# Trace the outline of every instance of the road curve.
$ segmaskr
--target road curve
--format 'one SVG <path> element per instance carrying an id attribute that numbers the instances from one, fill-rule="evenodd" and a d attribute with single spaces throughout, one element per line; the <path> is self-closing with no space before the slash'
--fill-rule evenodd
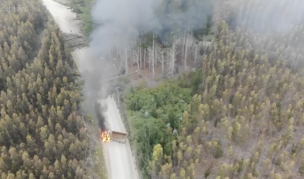
<path id="1" fill-rule="evenodd" d="M 103 146 L 104 154 L 108 177 L 110 179 L 139 179 L 130 147 L 128 140 L 125 144 L 117 143 L 116 142 L 104 143 Z M 64 33 L 80 33 L 79 21 L 75 20 L 76 16 L 71 10 L 64 6 L 52 0 L 42 0 L 45 5 L 53 17 L 60 28 Z M 120 116 L 119 111 L 116 105 L 115 101 L 111 96 L 106 99 L 101 101 L 107 103 L 107 110 L 105 113 L 107 120 L 108 127 L 113 130 L 125 132 L 125 129 Z M 72 52 L 73 57 L 79 69 L 80 73 L 83 73 L 91 68 L 85 60 L 93 57 L 89 47 L 85 47 L 87 48 L 78 49 Z"/>

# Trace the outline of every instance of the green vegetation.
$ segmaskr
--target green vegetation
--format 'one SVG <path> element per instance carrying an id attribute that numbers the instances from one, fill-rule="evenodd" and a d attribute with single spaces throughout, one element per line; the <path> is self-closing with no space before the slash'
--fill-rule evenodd
<path id="1" fill-rule="evenodd" d="M 97 143 L 99 144 L 96 144 L 96 147 L 94 156 L 91 162 L 92 162 L 93 165 L 88 172 L 88 174 L 89 172 L 91 177 L 96 178 L 106 179 L 107 177 L 107 175 L 104 160 L 103 149 L 101 143 Z"/>
<path id="2" fill-rule="evenodd" d="M 181 88 L 176 80 L 173 81 L 167 81 L 156 88 L 144 88 L 144 85 L 140 85 L 139 88 L 131 88 L 129 92 L 124 99 L 127 111 L 126 115 L 130 126 L 130 135 L 136 151 L 138 151 L 137 156 L 139 161 L 141 161 L 140 166 L 144 171 L 147 176 L 148 174 L 147 167 L 153 151 L 153 146 L 159 143 L 165 149 L 164 153 L 169 155 L 171 151 L 167 150 L 173 139 L 177 139 L 172 130 L 180 128 L 181 121 L 184 111 L 187 110 L 187 105 L 191 100 L 191 88 Z M 166 126 L 170 123 L 170 127 Z"/>
<path id="3" fill-rule="evenodd" d="M 217 2 L 217 8 L 226 13 L 212 15 L 219 21 L 213 24 L 217 30 L 216 39 L 209 52 L 200 58 L 201 67 L 194 72 L 182 75 L 178 79 L 165 81 L 155 88 L 151 88 L 143 81 L 136 87 L 132 87 L 124 96 L 126 120 L 132 147 L 136 153 L 137 161 L 144 179 L 177 179 L 214 178 L 218 179 L 241 178 L 251 179 L 258 178 L 268 178 L 275 179 L 304 177 L 304 120 L 303 43 L 304 35 L 302 19 L 282 30 L 267 34 L 267 25 L 272 19 L 259 24 L 259 19 L 255 19 L 250 10 L 256 11 L 262 16 L 276 10 L 275 0 L 263 5 L 263 0 L 249 0 L 242 4 L 240 0 L 229 0 L 230 4 L 224 0 Z M 0 22 L 0 145 L 1 149 L 0 164 L 0 174 L 3 179 L 20 178 L 76 178 L 105 177 L 102 148 L 89 140 L 88 131 L 94 121 L 82 113 L 80 106 L 82 98 L 73 60 L 63 42 L 63 35 L 50 17 L 41 3 L 33 0 L 25 0 L 12 3 L 8 0 L 1 1 L 1 7 L 21 6 L 23 11 L 0 11 Z M 198 11 L 197 17 L 187 16 L 186 21 L 193 20 L 186 25 L 191 26 L 200 21 L 208 26 L 190 32 L 177 27 L 183 23 L 167 15 L 168 10 L 171 14 L 184 12 L 189 3 L 196 4 L 199 0 L 183 1 L 164 1 L 163 9 L 158 10 L 158 18 L 167 18 L 166 22 L 170 22 L 171 29 L 162 24 L 158 38 L 165 41 L 168 47 L 175 35 L 182 33 L 192 35 L 199 41 L 210 34 L 212 17 Z M 88 34 L 93 28 L 90 13 L 93 1 L 89 0 L 78 1 L 72 0 L 70 5 L 84 22 L 83 30 Z M 151 34 L 143 34 L 141 47 L 146 48 L 151 45 Z M 283 1 L 279 10 L 284 10 L 288 1 Z M 240 21 L 242 27 L 236 27 L 236 20 Z M 130 82 L 126 79 L 121 79 L 126 84 Z M 177 61 L 183 57 L 176 55 Z M 243 19 L 238 18 L 240 13 Z"/>
<path id="4" fill-rule="evenodd" d="M 137 153 L 137 160 L 145 178 L 179 179 L 212 178 L 222 179 L 227 178 L 270 178 L 275 179 L 304 177 L 304 163 L 303 159 L 304 139 L 302 133 L 304 128 L 303 111 L 304 98 L 303 65 L 303 45 L 301 40 L 304 36 L 303 23 L 296 24 L 290 27 L 287 31 L 270 33 L 257 33 L 245 27 L 240 27 L 236 29 L 225 21 L 220 21 L 216 26 L 218 30 L 217 39 L 214 43 L 211 52 L 201 58 L 201 67 L 195 72 L 181 76 L 178 80 L 166 81 L 157 88 L 140 87 L 131 89 L 124 97 L 128 124 L 133 148 Z M 248 3 L 231 3 L 232 10 L 236 12 L 248 8 L 263 8 L 260 1 L 252 1 Z M 220 19 L 237 19 L 231 14 L 227 13 Z M 272 8 L 268 6 L 262 12 L 270 12 Z"/>
<path id="5" fill-rule="evenodd" d="M 80 106 L 82 99 L 80 90 L 81 86 L 77 79 L 77 71 L 73 71 L 74 62 L 64 44 L 63 35 L 40 1 L 30 0 L 19 1 L 13 3 L 9 0 L 5 0 L 0 2 L 2 7 L 7 7 L 7 11 L 0 11 L 0 19 L 1 23 L 0 32 L 0 110 L 0 146 L 1 150 L 0 165 L 0 174 L 2 179 L 38 178 L 42 179 L 50 178 L 54 179 L 59 178 L 74 179 L 91 178 L 90 167 L 87 163 L 91 153 L 94 153 L 94 148 L 89 139 L 87 128 L 92 123 L 82 114 Z"/>
<path id="6" fill-rule="evenodd" d="M 95 2 L 95 0 L 66 0 L 68 1 L 67 5 L 72 8 L 72 11 L 76 13 L 79 19 L 81 20 L 82 24 L 82 30 L 84 34 L 88 35 L 93 31 L 94 27 L 91 14 L 91 9 L 93 6 Z"/>

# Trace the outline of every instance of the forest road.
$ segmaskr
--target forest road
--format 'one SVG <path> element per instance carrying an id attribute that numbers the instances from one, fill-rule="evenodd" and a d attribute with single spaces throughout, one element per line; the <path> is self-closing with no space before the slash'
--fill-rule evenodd
<path id="1" fill-rule="evenodd" d="M 127 142 L 122 144 L 122 143 L 111 142 L 109 143 L 103 143 L 103 147 L 105 160 L 107 171 L 108 179 L 139 179 L 138 174 L 136 170 L 134 157 L 133 158 L 130 146 L 128 139 Z M 54 18 L 56 22 L 60 28 L 64 33 L 80 33 L 81 32 L 78 20 L 73 20 L 76 18 L 76 14 L 66 7 L 52 0 L 42 0 L 46 7 Z M 115 100 L 111 97 L 106 98 L 108 99 L 101 100 L 107 104 L 107 110 L 105 113 L 107 120 L 108 127 L 113 130 L 125 132 L 125 129 L 121 119 L 119 111 L 116 105 Z M 89 46 L 85 48 L 78 49 L 72 52 L 72 55 L 79 69 L 80 73 L 84 73 L 86 70 L 90 70 L 90 64 L 85 61 L 94 57 Z"/>
<path id="2" fill-rule="evenodd" d="M 77 34 L 81 34 L 80 24 L 81 22 L 80 20 L 76 20 L 76 14 L 74 13 L 67 7 L 52 0 L 42 0 L 44 4 L 47 8 L 53 17 L 55 21 L 58 25 L 63 33 L 70 33 Z"/>
<path id="3" fill-rule="evenodd" d="M 135 161 L 133 157 L 132 158 L 132 153 L 130 147 L 128 139 L 126 143 L 122 143 L 114 142 L 104 143 L 103 147 L 104 147 L 105 156 L 107 156 L 106 160 L 108 168 L 108 175 L 110 179 L 139 179 L 135 166 Z M 126 132 L 125 128 L 123 124 L 120 116 L 119 109 L 117 108 L 115 100 L 109 95 L 104 102 L 108 105 L 105 114 L 107 121 L 107 127 L 112 130 L 122 132 Z"/>

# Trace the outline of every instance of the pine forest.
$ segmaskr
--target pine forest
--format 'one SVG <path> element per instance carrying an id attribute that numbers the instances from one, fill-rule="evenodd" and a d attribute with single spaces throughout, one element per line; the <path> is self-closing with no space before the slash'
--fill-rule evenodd
<path id="1" fill-rule="evenodd" d="M 302 43 L 303 33 L 303 11 L 298 10 L 303 7 L 303 3 L 299 1 L 289 4 L 289 1 L 253 1 L 244 2 L 236 0 L 234 1 L 220 1 L 216 6 L 213 17 L 215 37 L 212 42 L 212 48 L 200 56 L 200 64 L 199 68 L 186 74 L 179 75 L 177 79 L 162 82 L 158 87 L 151 88 L 144 84 L 130 89 L 124 97 L 127 123 L 130 132 L 133 149 L 137 152 L 137 158 L 138 166 L 142 167 L 143 178 L 164 179 L 198 179 L 202 178 L 223 179 L 242 178 L 251 179 L 258 178 L 285 179 L 304 178 L 304 164 L 303 107 L 304 98 L 303 87 L 303 47 Z M 277 21 L 273 18 L 286 18 Z M 286 14 L 279 14 L 282 10 Z"/>
<path id="2" fill-rule="evenodd" d="M 141 179 L 284 179 L 296 179 L 304 178 L 304 59 L 304 3 L 299 0 L 246 0 L 160 0 L 161 4 L 154 12 L 158 26 L 152 30 L 142 28 L 135 43 L 130 51 L 116 51 L 108 56 L 118 59 L 120 70 L 124 75 L 137 69 L 136 79 L 126 77 L 115 81 L 122 91 L 120 110 Z M 2 179 L 59 179 L 106 178 L 106 174 L 96 174 L 105 171 L 105 164 L 96 168 L 93 161 L 104 160 L 95 139 L 98 128 L 87 111 L 82 108 L 83 99 L 83 84 L 79 79 L 80 74 L 64 39 L 64 35 L 42 2 L 34 0 L 1 0 L 0 7 L 14 7 L 16 11 L 0 9 L 0 70 L 0 174 Z M 85 35 L 90 34 L 98 24 L 94 24 L 91 12 L 94 0 L 66 0 L 68 5 L 82 22 L 82 30 Z"/>
<path id="3" fill-rule="evenodd" d="M 77 72 L 72 58 L 63 41 L 63 35 L 48 13 L 42 2 L 33 0 L 19 1 L 4 0 L 0 3 L 2 7 L 10 7 L 15 10 L 4 10 L 0 12 L 0 56 L 1 60 L 0 67 L 0 110 L 0 145 L 1 149 L 0 166 L 0 174 L 2 179 L 20 179 L 51 178 L 55 179 L 62 178 L 84 178 L 87 174 L 87 159 L 90 154 L 90 144 L 85 123 L 86 118 L 80 108 L 80 104 L 82 100 L 80 89 L 81 85 L 77 81 Z"/>

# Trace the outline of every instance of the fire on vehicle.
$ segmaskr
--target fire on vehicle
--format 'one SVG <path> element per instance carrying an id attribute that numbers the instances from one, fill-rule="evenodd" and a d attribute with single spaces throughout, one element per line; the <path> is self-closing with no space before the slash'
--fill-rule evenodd
<path id="1" fill-rule="evenodd" d="M 101 139 L 105 144 L 105 142 L 109 142 L 113 141 L 121 143 L 125 143 L 127 138 L 127 133 L 115 131 L 109 130 L 104 130 L 102 131 L 101 129 L 100 133 Z"/>
<path id="2" fill-rule="evenodd" d="M 108 131 L 101 131 L 101 137 L 103 142 L 110 142 L 110 135 Z"/>

